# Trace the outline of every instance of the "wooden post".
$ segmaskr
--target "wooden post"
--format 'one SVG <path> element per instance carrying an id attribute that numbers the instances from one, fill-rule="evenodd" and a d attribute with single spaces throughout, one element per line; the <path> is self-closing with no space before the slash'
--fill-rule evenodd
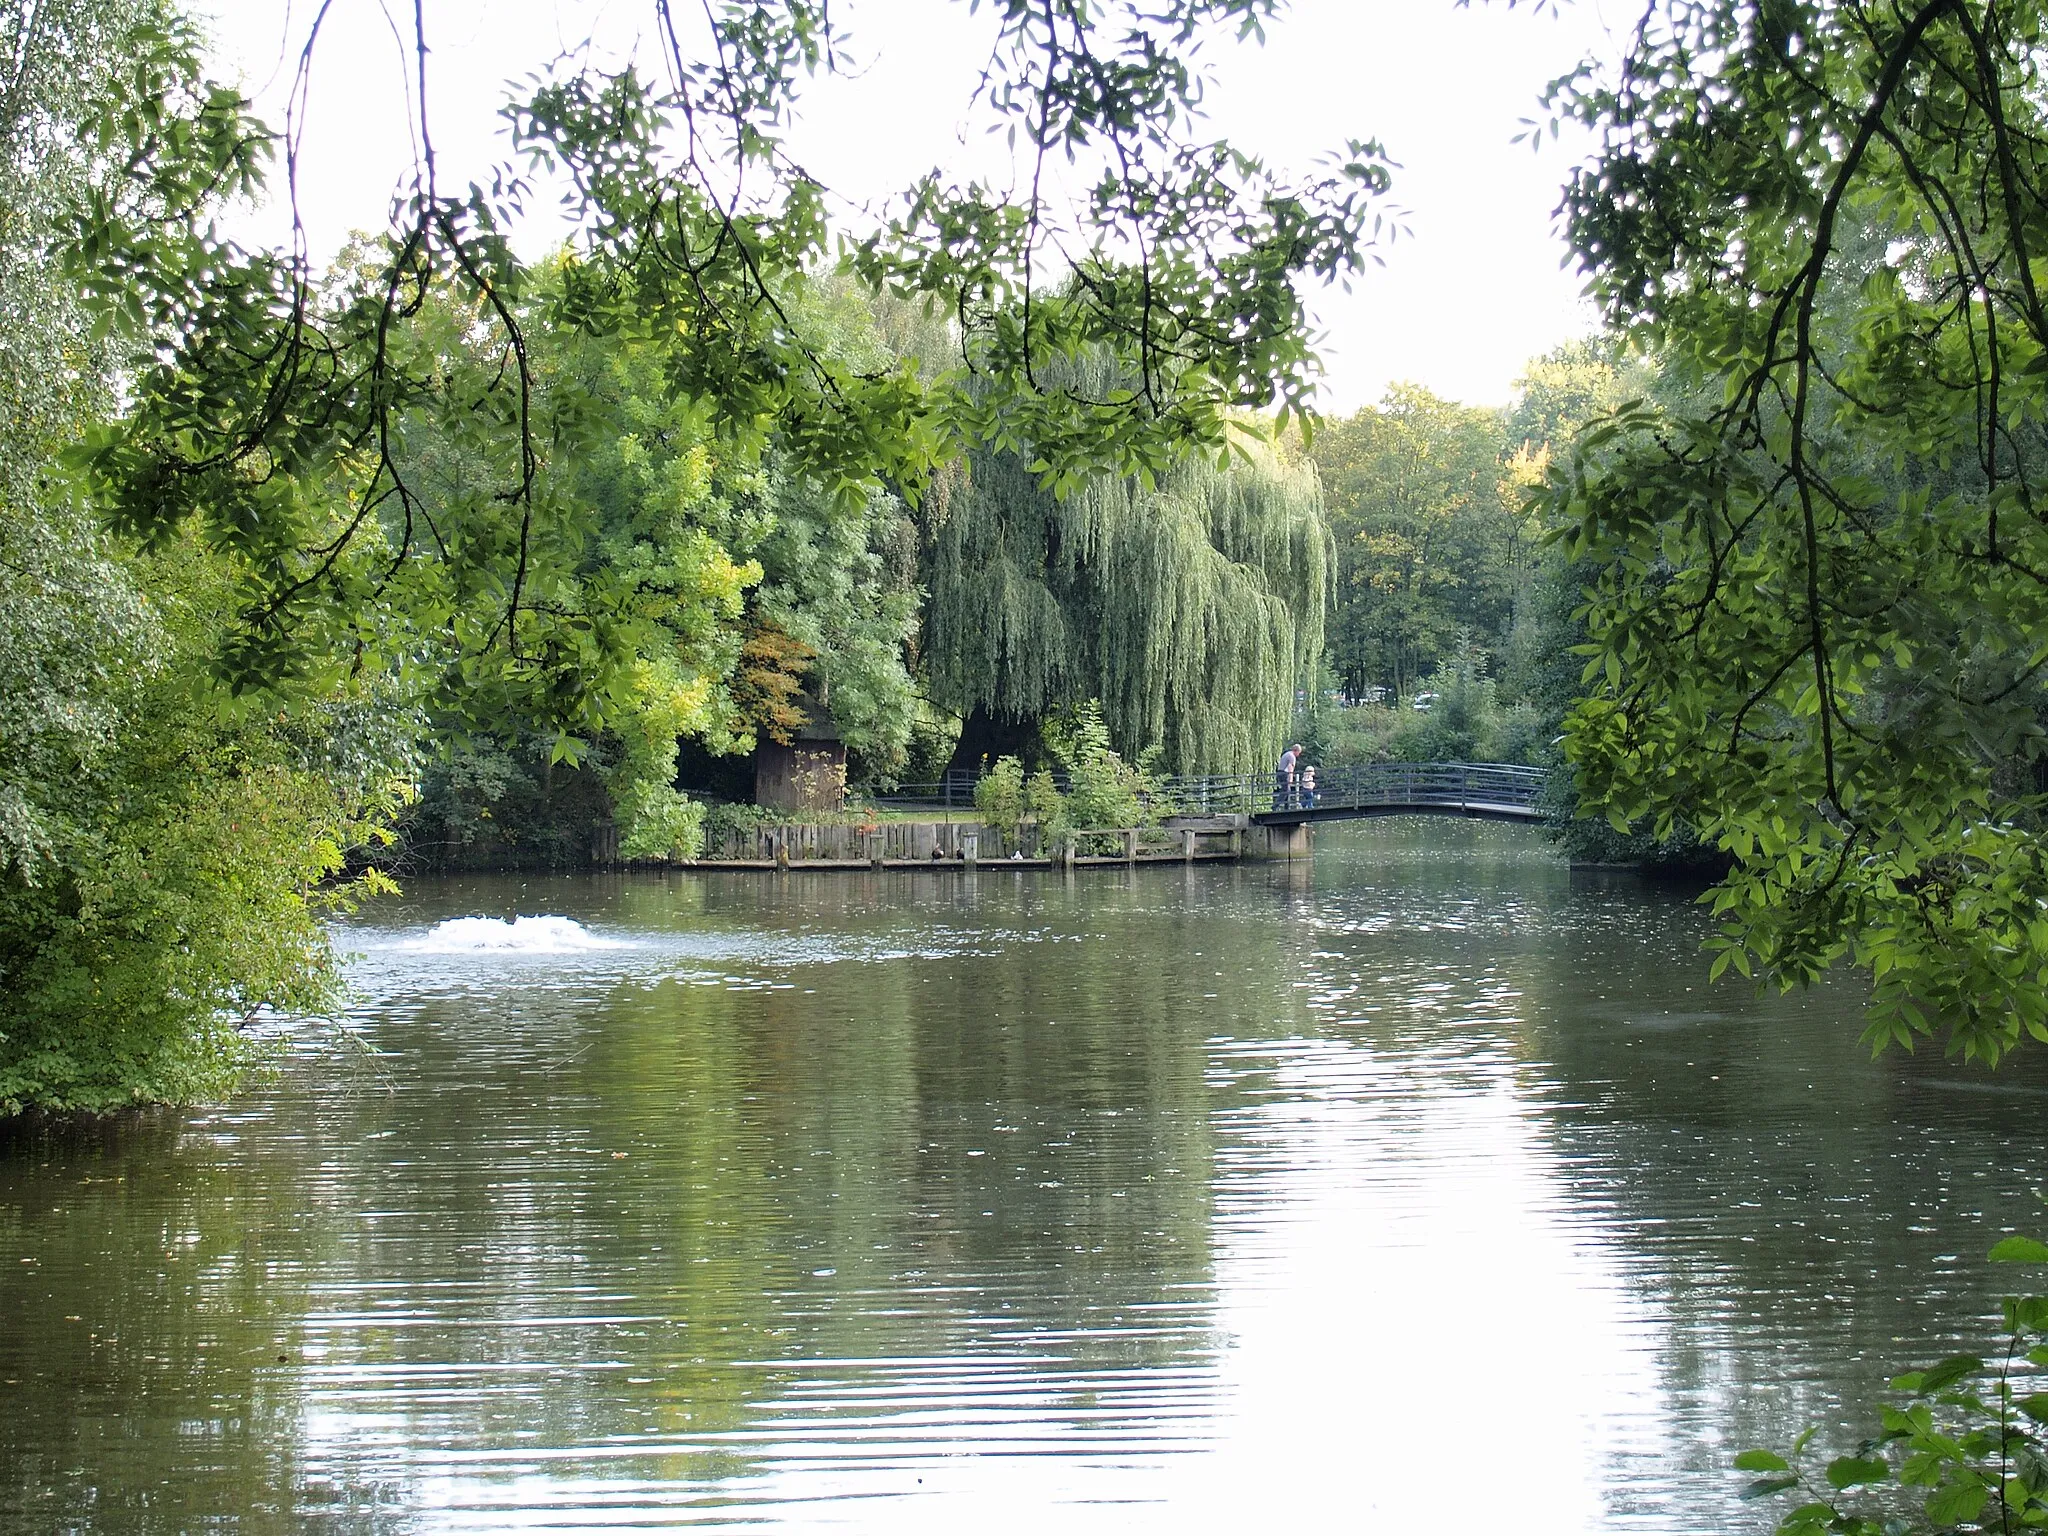
<path id="1" fill-rule="evenodd" d="M 1182 833 L 1183 855 L 1184 861 L 1191 864 L 1195 857 L 1196 834 L 1193 828 L 1183 828 Z"/>
<path id="2" fill-rule="evenodd" d="M 1123 829 L 1122 833 L 1124 856 L 1125 863 L 1136 863 L 1138 833 L 1136 829 Z"/>
<path id="3" fill-rule="evenodd" d="M 979 834 L 977 830 L 961 833 L 960 844 L 963 864 L 970 868 L 975 867 L 978 861 L 978 852 Z"/>
<path id="4" fill-rule="evenodd" d="M 1060 836 L 1059 855 L 1063 868 L 1071 874 L 1075 866 L 1076 848 L 1076 838 L 1073 832 L 1069 831 Z"/>
<path id="5" fill-rule="evenodd" d="M 772 839 L 773 845 L 774 860 L 778 869 L 787 870 L 790 865 L 790 857 L 787 836 Z"/>
<path id="6" fill-rule="evenodd" d="M 868 850 L 869 860 L 873 868 L 879 870 L 884 867 L 886 842 L 886 833 L 877 832 L 869 835 L 868 842 Z"/>

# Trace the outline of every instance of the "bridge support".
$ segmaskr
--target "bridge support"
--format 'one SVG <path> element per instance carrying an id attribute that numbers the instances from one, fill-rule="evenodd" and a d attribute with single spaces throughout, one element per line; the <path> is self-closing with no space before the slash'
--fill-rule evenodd
<path id="1" fill-rule="evenodd" d="M 1243 856 L 1248 859 L 1307 860 L 1312 854 L 1312 831 L 1308 823 L 1269 825 L 1250 825 L 1243 834 Z"/>

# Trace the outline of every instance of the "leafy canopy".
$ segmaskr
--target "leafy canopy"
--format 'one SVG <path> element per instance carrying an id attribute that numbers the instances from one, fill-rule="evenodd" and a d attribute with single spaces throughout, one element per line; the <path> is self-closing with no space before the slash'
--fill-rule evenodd
<path id="1" fill-rule="evenodd" d="M 2038 0 L 1767 0 L 1655 0 L 1617 72 L 1588 68 L 1555 88 L 1555 107 L 1594 126 L 1602 149 L 1566 192 L 1571 235 L 1611 322 L 1662 361 L 1670 388 L 1661 400 L 1625 408 L 1586 434 L 1555 482 L 1570 554 L 1588 561 L 1584 701 L 1569 718 L 1567 746 L 1586 804 L 1663 836 L 1685 818 L 1737 862 L 1713 900 L 1723 924 L 1719 964 L 1797 984 L 1851 960 L 1875 977 L 1874 1045 L 1941 1031 L 1961 1054 L 1993 1060 L 2025 1038 L 2048 1039 L 2048 859 L 2042 841 L 2043 668 L 2048 659 L 2048 312 L 2039 290 L 2048 241 L 2048 110 L 2042 90 L 2048 11 Z"/>
<path id="2" fill-rule="evenodd" d="M 344 850 L 375 838 L 398 805 L 413 719 L 409 700 L 375 675 L 237 700 L 213 684 L 208 664 L 237 628 L 237 595 L 249 573 L 232 554 L 172 532 L 147 556 L 101 527 L 62 455 L 115 406 L 119 377 L 48 250 L 68 213 L 126 163 L 96 126 L 131 121 L 144 136 L 162 129 L 165 111 L 206 115 L 202 98 L 138 99 L 135 78 L 152 79 L 172 29 L 159 0 L 52 0 L 0 8 L 0 51 L 9 59 L 9 87 L 0 97 L 0 1117 L 28 1107 L 101 1110 L 145 1100 L 185 1100 L 219 1091 L 249 1053 L 237 1022 L 265 1004 L 310 1009 L 331 999 L 334 975 L 321 910 L 345 899 Z M 165 206 L 144 196 L 130 210 L 140 219 L 165 217 Z"/>
<path id="3" fill-rule="evenodd" d="M 1249 437 L 1224 465 L 1193 457 L 1148 486 L 1135 477 L 1099 477 L 1062 499 L 1043 487 L 1018 453 L 975 452 L 934 485 L 923 506 L 928 597 L 921 648 L 932 699 L 964 716 L 977 709 L 1008 720 L 1043 720 L 1096 700 L 1114 740 L 1131 756 L 1155 746 L 1178 772 L 1246 772 L 1274 756 L 1300 686 L 1314 675 L 1322 647 L 1331 560 L 1320 487 L 1311 469 L 1284 461 L 1274 445 Z"/>
<path id="4" fill-rule="evenodd" d="M 82 456 L 95 492 L 121 531 L 155 542 L 190 524 L 248 565 L 241 632 L 222 664 L 237 689 L 378 657 L 381 603 L 411 565 L 444 565 L 472 617 L 460 649 L 499 652 L 565 701 L 603 692 L 556 654 L 542 561 L 563 513 L 546 480 L 534 322 L 657 352 L 668 398 L 694 411 L 737 461 L 773 445 L 828 495 L 858 500 L 889 484 L 912 493 L 965 443 L 1028 452 L 1034 474 L 1063 491 L 1105 474 L 1163 475 L 1189 448 L 1222 449 L 1235 409 L 1302 410 L 1314 379 L 1301 284 L 1344 277 L 1365 261 L 1386 169 L 1370 145 L 1349 144 L 1323 173 L 1294 181 L 1200 132 L 1201 48 L 1213 38 L 1257 34 L 1278 0 L 1000 0 L 985 7 L 994 45 L 976 100 L 1021 145 L 1021 192 L 927 176 L 874 229 L 834 231 L 822 187 L 784 154 L 779 137 L 804 79 L 844 64 L 844 41 L 817 0 L 714 4 L 696 18 L 652 0 L 660 56 L 612 72 L 570 64 L 544 73 L 508 113 L 520 153 L 568 179 L 578 223 L 570 254 L 540 278 L 510 243 L 526 187 L 517 168 L 463 189 L 440 182 L 428 116 L 414 177 L 389 230 L 329 283 L 315 282 L 305 251 L 241 251 L 200 216 L 222 193 L 254 193 L 279 137 L 201 75 L 190 29 L 168 24 L 136 62 L 136 108 L 96 124 L 116 153 L 65 229 L 63 260 L 133 370 L 132 411 L 94 435 Z M 898 360 L 833 347 L 804 295 L 834 256 L 870 288 L 945 317 L 932 354 Z M 457 424 L 480 471 L 474 494 L 456 509 L 434 505 L 407 468 L 399 426 L 425 412 Z M 437 306 L 472 322 L 491 355 L 455 378 L 436 367 L 450 349 L 429 323 Z M 431 7 L 412 9 L 418 98 L 429 101 Z M 1086 192 L 1064 221 L 1044 175 L 1055 160 Z M 318 25 L 300 64 L 302 87 L 319 67 Z"/>

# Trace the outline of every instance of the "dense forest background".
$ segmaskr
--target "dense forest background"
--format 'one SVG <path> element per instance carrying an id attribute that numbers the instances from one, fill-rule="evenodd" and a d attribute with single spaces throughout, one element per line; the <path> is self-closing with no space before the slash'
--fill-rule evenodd
<path id="1" fill-rule="evenodd" d="M 417 867 L 514 861 L 560 866 L 588 862 L 600 829 L 617 824 L 637 857 L 681 856 L 702 814 L 729 819 L 753 797 L 752 751 L 826 718 L 847 746 L 853 799 L 960 773 L 978 776 L 1011 756 L 1025 772 L 1064 765 L 1058 744 L 1092 708 L 1119 758 L 1170 773 L 1244 773 L 1266 769 L 1291 737 L 1329 767 L 1392 760 L 1558 763 L 1555 741 L 1579 683 L 1577 587 L 1539 501 L 1551 466 L 1581 428 L 1650 386 L 1651 370 L 1612 344 L 1587 340 L 1531 362 L 1509 407 L 1470 407 L 1400 385 L 1379 404 L 1304 431 L 1246 417 L 1230 452 L 1186 462 L 1148 488 L 1134 477 L 1097 477 L 1055 496 L 1018 452 L 979 451 L 948 467 L 919 497 L 883 490 L 842 506 L 771 454 L 741 475 L 717 473 L 713 448 L 661 416 L 651 388 L 618 397 L 606 440 L 576 466 L 578 494 L 606 511 L 588 561 L 601 574 L 650 558 L 653 540 L 625 509 L 665 495 L 673 512 L 663 538 L 715 552 L 724 587 L 690 624 L 698 699 L 659 724 L 680 737 L 673 755 L 615 724 L 566 765 L 546 727 L 514 710 L 439 725 L 422 771 L 423 799 L 401 822 L 406 854 Z M 818 299 L 842 347 L 885 356 L 891 320 L 853 292 Z M 1597 827 L 1569 832 L 1584 856 L 1625 856 Z M 681 835 L 667 844 L 642 832 L 657 797 Z M 607 402 L 633 371 L 614 357 Z"/>
<path id="2" fill-rule="evenodd" d="M 685 721 L 674 786 L 707 804 L 751 798 L 750 750 L 827 714 L 848 746 L 853 789 L 886 791 L 1017 755 L 1029 769 L 1052 761 L 1049 739 L 1091 703 L 1101 710 L 1117 753 L 1177 773 L 1243 773 L 1267 767 L 1291 731 L 1312 737 L 1312 759 L 1335 765 L 1394 759 L 1541 762 L 1569 700 L 1570 586 L 1530 497 L 1580 425 L 1618 404 L 1641 371 L 1588 342 L 1532 363 L 1516 404 L 1501 410 L 1458 405 L 1411 386 L 1309 435 L 1246 419 L 1241 443 L 1219 463 L 1191 461 L 1148 490 L 1130 478 L 1093 479 L 1062 498 L 1045 489 L 1018 454 L 979 453 L 952 467 L 917 501 L 885 491 L 844 509 L 777 464 L 716 485 L 705 444 L 678 525 L 722 552 L 737 585 L 706 634 L 701 708 Z M 546 735 L 504 717 L 431 760 L 410 846 L 422 853 L 482 835 L 475 822 L 494 821 L 536 858 L 575 860 L 584 838 L 562 818 L 630 817 L 619 769 L 628 745 L 617 729 L 598 738 L 576 768 L 551 763 Z M 614 441 L 578 469 L 586 496 L 611 505 L 647 476 L 671 486 L 676 427 L 651 440 L 644 399 L 631 405 Z M 880 346 L 874 321 L 849 297 L 836 312 L 852 343 Z M 599 545 L 600 568 L 633 544 Z"/>

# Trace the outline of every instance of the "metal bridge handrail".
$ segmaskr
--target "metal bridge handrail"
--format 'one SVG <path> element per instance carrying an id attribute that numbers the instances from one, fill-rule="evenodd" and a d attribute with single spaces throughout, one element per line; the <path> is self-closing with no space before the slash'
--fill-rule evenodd
<path id="1" fill-rule="evenodd" d="M 1518 764 L 1389 762 L 1318 769 L 1312 806 L 1299 775 L 1290 783 L 1275 772 L 1230 775 L 1168 776 L 1155 781 L 1160 799 L 1182 814 L 1258 814 L 1280 811 L 1367 809 L 1383 806 L 1490 806 L 1533 811 L 1548 775 L 1545 770 Z M 956 772 L 939 781 L 900 785 L 889 793 L 873 797 L 880 803 L 935 805 L 971 810 L 977 776 Z"/>

